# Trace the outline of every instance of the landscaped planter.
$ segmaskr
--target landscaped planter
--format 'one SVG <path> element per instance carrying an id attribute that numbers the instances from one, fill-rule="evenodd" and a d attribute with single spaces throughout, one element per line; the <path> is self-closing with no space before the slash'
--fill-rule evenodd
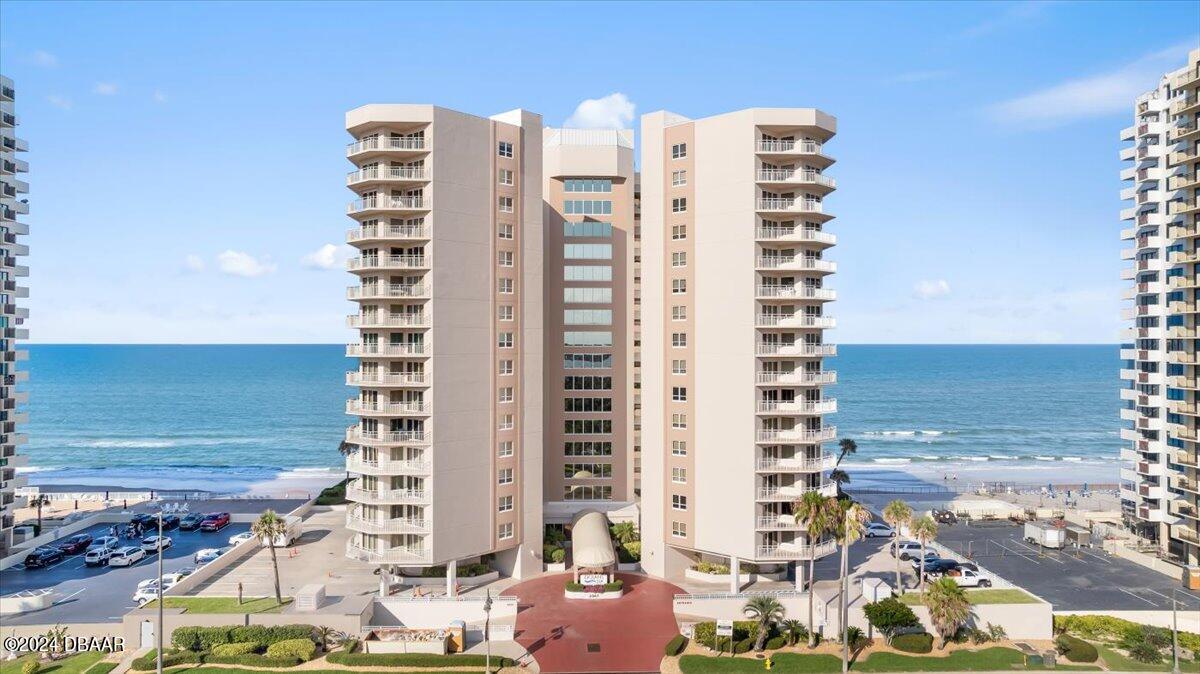
<path id="1" fill-rule="evenodd" d="M 569 599 L 578 599 L 597 600 L 616 599 L 621 597 L 623 593 L 623 589 L 604 592 L 575 592 L 564 589 L 565 597 Z"/>
<path id="2" fill-rule="evenodd" d="M 561 573 L 566 571 L 567 566 L 565 562 L 558 563 L 548 563 L 545 565 L 547 573 Z"/>

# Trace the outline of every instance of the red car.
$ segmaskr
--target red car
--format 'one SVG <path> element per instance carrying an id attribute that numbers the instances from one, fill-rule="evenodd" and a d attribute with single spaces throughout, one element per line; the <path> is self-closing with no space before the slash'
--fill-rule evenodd
<path id="1" fill-rule="evenodd" d="M 230 523 L 231 516 L 227 511 L 220 513 L 210 513 L 205 516 L 199 527 L 201 531 L 212 532 L 218 531 Z"/>
<path id="2" fill-rule="evenodd" d="M 92 536 L 88 534 L 78 534 L 66 539 L 57 546 L 66 554 L 71 555 L 78 554 L 86 551 L 93 540 Z"/>

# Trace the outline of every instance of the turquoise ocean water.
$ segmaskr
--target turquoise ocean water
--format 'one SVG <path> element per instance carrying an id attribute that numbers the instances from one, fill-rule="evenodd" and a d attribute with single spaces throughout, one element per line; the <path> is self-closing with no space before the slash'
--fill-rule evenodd
<path id="1" fill-rule="evenodd" d="M 230 490 L 279 476 L 340 475 L 337 445 L 350 419 L 342 412 L 349 392 L 342 374 L 352 365 L 338 345 L 221 345 L 205 346 L 81 345 L 31 345 L 30 350 L 28 474 L 31 483 L 99 484 Z M 842 436 L 856 439 L 860 454 L 847 462 L 858 469 L 889 468 L 933 474 L 960 471 L 1027 470 L 1031 481 L 1055 480 L 1086 467 L 1090 476 L 1110 470 L 1115 483 L 1119 445 L 1118 346 L 856 346 L 842 346 L 830 365 L 839 372 L 839 384 L 829 392 L 839 399 L 839 413 L 830 419 Z"/>

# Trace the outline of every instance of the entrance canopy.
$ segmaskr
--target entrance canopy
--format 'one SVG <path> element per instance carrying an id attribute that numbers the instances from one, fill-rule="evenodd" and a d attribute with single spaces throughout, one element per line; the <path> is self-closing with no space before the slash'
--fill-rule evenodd
<path id="1" fill-rule="evenodd" d="M 576 567 L 599 569 L 607 568 L 615 564 L 617 559 L 610 535 L 607 517 L 603 513 L 593 510 L 582 510 L 573 518 L 571 534 L 573 560 Z"/>

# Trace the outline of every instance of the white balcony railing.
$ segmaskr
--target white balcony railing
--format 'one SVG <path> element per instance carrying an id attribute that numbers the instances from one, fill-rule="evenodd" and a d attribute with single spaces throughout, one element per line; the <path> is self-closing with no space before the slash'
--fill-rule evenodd
<path id="1" fill-rule="evenodd" d="M 813 184 L 831 188 L 836 188 L 836 181 L 816 171 L 788 169 L 759 169 L 758 174 L 758 180 L 762 182 L 779 182 Z"/>
<path id="2" fill-rule="evenodd" d="M 430 322 L 430 315 L 425 312 L 418 314 L 356 314 L 347 316 L 347 326 L 353 328 L 392 327 L 428 327 Z"/>
<path id="3" fill-rule="evenodd" d="M 370 431 L 361 429 L 356 425 L 348 427 L 345 437 L 347 442 L 360 444 L 365 443 L 398 444 L 427 444 L 431 442 L 432 436 L 431 431 L 415 430 L 389 431 L 378 430 Z"/>
<path id="4" fill-rule="evenodd" d="M 756 290 L 756 297 L 822 301 L 831 301 L 836 299 L 836 291 L 830 289 L 806 286 L 784 285 L 759 285 Z"/>
<path id="5" fill-rule="evenodd" d="M 818 329 L 832 329 L 836 327 L 836 318 L 825 316 L 816 316 L 801 314 L 758 314 L 756 318 L 756 325 L 760 327 L 784 327 Z"/>
<path id="6" fill-rule="evenodd" d="M 767 516 L 758 516 L 756 524 L 756 528 L 760 530 L 766 529 L 775 530 L 800 530 L 804 528 L 803 522 L 797 522 L 794 515 L 785 515 Z"/>
<path id="7" fill-rule="evenodd" d="M 756 373 L 756 383 L 761 384 L 792 385 L 808 386 L 821 385 L 831 385 L 836 383 L 836 371 L 810 372 L 799 371 L 785 372 L 761 371 Z"/>
<path id="8" fill-rule="evenodd" d="M 756 494 L 757 500 L 766 501 L 774 501 L 791 500 L 802 498 L 806 493 L 816 492 L 826 496 L 836 496 L 836 484 L 832 482 L 826 482 L 812 488 L 802 485 L 793 485 L 778 487 L 763 487 L 758 489 Z"/>
<path id="9" fill-rule="evenodd" d="M 366 460 L 354 456 L 347 459 L 346 464 L 346 469 L 351 472 L 375 475 L 396 475 L 417 473 L 424 474 L 429 472 L 431 466 L 427 461 L 411 460 L 406 461 Z"/>
<path id="10" fill-rule="evenodd" d="M 836 272 L 836 263 L 813 257 L 797 256 L 759 256 L 756 261 L 758 268 L 807 271 Z"/>
<path id="11" fill-rule="evenodd" d="M 810 430 L 802 428 L 788 429 L 761 429 L 756 432 L 756 442 L 790 443 L 813 443 L 829 441 L 836 437 L 836 427 L 828 426 L 820 429 Z"/>
<path id="12" fill-rule="evenodd" d="M 346 357 L 378 357 L 382 356 L 401 357 L 421 357 L 429 355 L 428 345 L 423 343 L 405 343 L 401 344 L 347 344 Z"/>
<path id="13" fill-rule="evenodd" d="M 348 270 L 352 271 L 366 269 L 415 269 L 428 268 L 425 255 L 393 255 L 391 256 L 365 256 L 348 259 L 347 264 Z"/>
<path id="14" fill-rule="evenodd" d="M 836 356 L 837 352 L 836 344 L 815 344 L 795 343 L 791 344 L 771 343 L 758 343 L 755 352 L 757 356 L 807 357 L 811 358 Z"/>
<path id="15" fill-rule="evenodd" d="M 366 533 L 387 534 L 400 534 L 404 533 L 419 534 L 429 533 L 425 520 L 417 518 L 397 518 L 377 520 L 348 515 L 345 523 L 349 529 Z"/>
<path id="16" fill-rule="evenodd" d="M 786 227 L 762 226 L 757 229 L 757 238 L 765 240 L 780 240 L 821 243 L 831 245 L 836 244 L 836 236 L 825 231 L 809 227 Z"/>
<path id="17" fill-rule="evenodd" d="M 347 154 L 352 155 L 367 151 L 384 150 L 422 151 L 430 149 L 425 137 L 413 136 L 401 136 L 397 137 L 387 136 L 377 136 L 359 140 L 348 144 Z"/>
<path id="18" fill-rule="evenodd" d="M 414 239 L 429 238 L 428 229 L 423 225 L 398 225 L 367 225 L 347 230 L 347 242 L 351 243 L 371 239 Z"/>
<path id="19" fill-rule="evenodd" d="M 347 299 L 353 300 L 381 298 L 428 298 L 429 290 L 425 284 L 370 284 L 362 286 L 352 286 L 347 289 Z"/>
<path id="20" fill-rule="evenodd" d="M 346 374 L 346 384 L 352 386 L 422 386 L 427 384 L 429 380 L 425 372 L 395 373 L 376 373 L 352 371 Z"/>
<path id="21" fill-rule="evenodd" d="M 422 166 L 378 166 L 359 169 L 347 174 L 347 185 L 373 180 L 410 181 L 419 181 L 426 180 L 428 175 L 426 168 Z"/>
<path id="22" fill-rule="evenodd" d="M 837 401 L 834 397 L 816 401 L 795 400 L 789 401 L 759 400 L 756 406 L 756 411 L 765 414 L 785 415 L 800 414 L 811 415 L 836 413 L 837 407 Z"/>
<path id="23" fill-rule="evenodd" d="M 826 454 L 816 458 L 761 458 L 757 460 L 756 467 L 759 471 L 782 472 L 815 472 L 833 468 L 836 462 L 836 457 L 831 454 Z"/>
<path id="24" fill-rule="evenodd" d="M 422 490 L 406 489 L 384 489 L 368 490 L 355 487 L 347 487 L 346 492 L 347 499 L 355 502 L 389 504 L 416 503 L 423 503 L 428 500 L 426 492 Z"/>
<path id="25" fill-rule="evenodd" d="M 810 154 L 819 154 L 822 148 L 821 144 L 815 141 L 777 140 L 760 140 L 757 144 L 757 151 L 767 153 L 787 153 Z"/>
<path id="26" fill-rule="evenodd" d="M 412 562 L 422 562 L 428 560 L 428 556 L 422 549 L 398 547 L 380 550 L 370 550 L 353 544 L 353 541 L 347 541 L 346 552 L 347 557 L 361 561 L 377 564 L 400 564 Z"/>
<path id="27" fill-rule="evenodd" d="M 784 543 L 774 546 L 759 546 L 756 553 L 756 559 L 765 560 L 804 560 L 814 556 L 819 558 L 832 553 L 836 551 L 836 542 L 828 541 L 812 546 L 796 543 Z"/>
<path id="28" fill-rule="evenodd" d="M 383 401 L 369 402 L 356 399 L 347 401 L 346 410 L 347 414 L 369 416 L 378 415 L 382 416 L 393 415 L 429 415 L 432 406 L 426 402 L 387 402 Z"/>
<path id="29" fill-rule="evenodd" d="M 764 211 L 778 211 L 802 213 L 822 213 L 822 205 L 821 201 L 786 198 L 759 198 L 757 201 L 757 210 Z"/>
<path id="30" fill-rule="evenodd" d="M 347 206 L 347 213 L 351 214 L 371 210 L 423 210 L 428 208 L 427 203 L 423 197 L 417 196 L 376 196 L 359 198 Z"/>

